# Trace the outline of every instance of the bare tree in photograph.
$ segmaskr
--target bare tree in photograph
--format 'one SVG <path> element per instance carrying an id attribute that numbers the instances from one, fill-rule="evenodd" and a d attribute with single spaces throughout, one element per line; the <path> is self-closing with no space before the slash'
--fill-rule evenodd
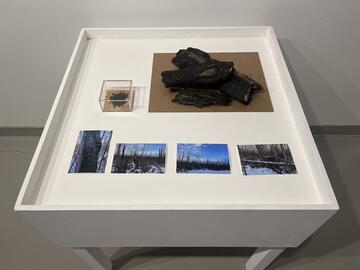
<path id="1" fill-rule="evenodd" d="M 112 167 L 112 173 L 165 173 L 166 145 L 164 144 L 117 144 L 114 156 Z"/>
<path id="2" fill-rule="evenodd" d="M 81 173 L 86 172 L 103 173 L 105 170 L 106 163 L 112 131 L 95 130 L 91 131 L 83 131 L 79 132 L 78 140 L 77 141 L 74 152 L 69 171 L 69 173 Z"/>
<path id="3" fill-rule="evenodd" d="M 258 175 L 281 174 L 296 174 L 297 172 L 288 144 L 264 144 L 262 145 L 238 145 L 238 150 L 240 157 L 242 169 L 244 175 Z"/>
<path id="4" fill-rule="evenodd" d="M 195 173 L 222 174 L 226 174 L 230 173 L 230 166 L 228 156 L 228 150 L 227 145 L 223 144 L 178 144 L 177 153 L 177 173 Z"/>

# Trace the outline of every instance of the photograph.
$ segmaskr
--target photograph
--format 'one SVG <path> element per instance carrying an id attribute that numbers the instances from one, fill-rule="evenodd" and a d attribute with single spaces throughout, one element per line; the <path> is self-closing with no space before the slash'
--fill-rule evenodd
<path id="1" fill-rule="evenodd" d="M 117 144 L 116 146 L 111 173 L 155 173 L 164 174 L 165 172 L 166 148 L 166 144 L 132 144 L 127 143 L 123 144 Z"/>
<path id="2" fill-rule="evenodd" d="M 80 131 L 78 137 L 73 155 L 68 173 L 104 173 L 109 150 L 109 146 L 112 134 L 112 131 L 104 130 L 87 130 L 85 131 Z"/>
<path id="3" fill-rule="evenodd" d="M 230 174 L 230 168 L 229 159 L 228 148 L 226 144 L 177 144 L 177 173 L 202 174 Z"/>
<path id="4" fill-rule="evenodd" d="M 240 158 L 241 163 L 242 171 L 244 175 L 264 175 L 287 174 L 297 174 L 297 170 L 295 165 L 288 144 L 260 144 L 258 145 L 238 145 L 238 150 Z"/>

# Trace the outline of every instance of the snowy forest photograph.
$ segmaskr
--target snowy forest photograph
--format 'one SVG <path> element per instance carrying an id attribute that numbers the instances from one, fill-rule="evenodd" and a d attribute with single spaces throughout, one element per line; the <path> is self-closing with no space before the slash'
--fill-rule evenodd
<path id="1" fill-rule="evenodd" d="M 177 144 L 177 173 L 183 173 L 206 174 L 230 174 L 230 166 L 229 161 L 228 148 L 226 144 Z"/>
<path id="2" fill-rule="evenodd" d="M 166 148 L 166 144 L 117 144 L 116 146 L 111 173 L 165 173 Z"/>
<path id="3" fill-rule="evenodd" d="M 109 146 L 112 134 L 112 131 L 102 130 L 90 130 L 85 131 L 80 131 L 78 137 L 68 173 L 104 173 L 109 150 Z"/>
<path id="4" fill-rule="evenodd" d="M 285 174 L 296 174 L 297 172 L 288 144 L 263 144 L 261 145 L 238 145 L 238 151 L 240 156 L 242 171 L 244 175 L 262 175 Z"/>

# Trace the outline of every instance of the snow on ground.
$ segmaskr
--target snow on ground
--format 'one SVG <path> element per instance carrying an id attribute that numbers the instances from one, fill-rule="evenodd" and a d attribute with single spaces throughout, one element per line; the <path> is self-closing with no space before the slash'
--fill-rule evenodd
<path id="1" fill-rule="evenodd" d="M 248 165 L 245 166 L 246 175 L 270 175 L 277 174 L 276 172 L 269 168 L 263 167 L 257 168 L 253 168 Z"/>
<path id="2" fill-rule="evenodd" d="M 142 167 L 135 168 L 135 164 L 133 162 L 129 164 L 128 165 L 126 172 L 127 173 L 165 173 L 165 167 L 158 166 L 152 165 L 151 165 L 145 169 L 141 168 Z"/>
<path id="3" fill-rule="evenodd" d="M 199 169 L 197 170 L 191 170 L 181 171 L 178 173 L 182 173 L 199 174 L 228 174 L 231 172 L 228 170 L 215 170 L 203 169 Z"/>
<path id="4" fill-rule="evenodd" d="M 150 173 L 165 173 L 165 169 L 166 168 L 162 167 L 151 165 L 147 172 Z"/>

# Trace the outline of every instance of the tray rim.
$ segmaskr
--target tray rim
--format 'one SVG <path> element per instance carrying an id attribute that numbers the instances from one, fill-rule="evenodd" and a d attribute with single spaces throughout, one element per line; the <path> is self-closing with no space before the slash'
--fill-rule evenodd
<path id="1" fill-rule="evenodd" d="M 313 138 L 283 56 L 274 31 L 273 27 L 269 26 L 233 26 L 229 27 L 170 27 L 140 28 L 136 27 L 130 28 L 85 28 L 81 30 L 62 81 L 47 120 L 42 134 L 15 204 L 15 211 L 39 211 L 66 210 L 70 211 L 83 210 L 195 210 L 309 210 L 338 210 L 339 208 L 335 195 Z M 25 202 L 26 193 L 31 189 L 35 190 L 42 183 L 40 163 L 46 162 L 46 158 L 51 150 L 51 141 L 56 139 L 56 131 L 61 124 L 62 113 L 66 108 L 68 95 L 73 89 L 72 85 L 77 76 L 88 40 L 93 39 L 133 38 L 143 37 L 145 33 L 151 36 L 164 37 L 184 35 L 188 37 L 202 35 L 203 37 L 210 36 L 262 36 L 268 38 L 272 51 L 275 63 L 281 71 L 282 79 L 287 86 L 283 88 L 285 96 L 293 112 L 291 116 L 299 135 L 308 148 L 305 153 L 317 166 L 318 170 L 316 184 L 322 192 L 324 202 L 316 204 L 210 204 L 197 205 L 191 204 L 176 205 L 172 204 L 154 205 L 56 205 L 45 205 Z M 37 169 L 38 179 L 34 179 L 34 169 Z M 308 155 L 309 150 L 313 155 Z"/>

